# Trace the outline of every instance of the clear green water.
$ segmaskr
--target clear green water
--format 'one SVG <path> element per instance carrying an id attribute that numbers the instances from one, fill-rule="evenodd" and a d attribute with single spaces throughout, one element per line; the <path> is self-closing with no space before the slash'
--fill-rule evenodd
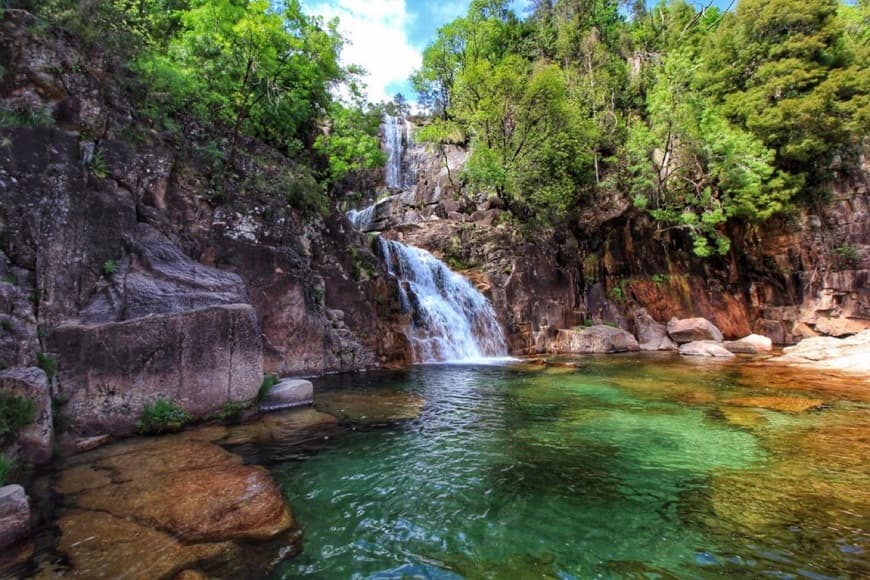
<path id="1" fill-rule="evenodd" d="M 768 384 L 765 372 L 744 373 L 739 365 L 689 363 L 671 358 L 614 357 L 590 360 L 583 369 L 525 370 L 507 367 L 423 366 L 400 372 L 330 377 L 316 383 L 319 402 L 351 389 L 378 394 L 393 390 L 420 395 L 425 403 L 418 419 L 380 426 L 350 425 L 312 449 L 274 455 L 271 466 L 304 529 L 304 553 L 279 567 L 275 577 L 350 578 L 638 578 L 759 576 L 820 578 L 869 576 L 870 488 L 867 399 L 850 395 L 848 383 L 831 390 L 827 379 L 797 372 Z M 732 405 L 734 397 L 769 396 L 773 393 L 804 398 L 824 399 L 823 409 L 796 414 Z"/>

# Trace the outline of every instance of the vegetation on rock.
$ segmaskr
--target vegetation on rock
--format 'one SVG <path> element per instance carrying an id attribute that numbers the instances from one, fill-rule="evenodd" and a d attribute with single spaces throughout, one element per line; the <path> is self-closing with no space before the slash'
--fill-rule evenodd
<path id="1" fill-rule="evenodd" d="M 5 392 L 0 392 L 0 446 L 4 446 L 10 444 L 20 428 L 33 422 L 36 415 L 36 407 L 35 402 L 32 398 L 18 396 Z"/>
<path id="2" fill-rule="evenodd" d="M 182 408 L 173 402 L 165 399 L 157 399 L 154 403 L 146 405 L 143 409 L 141 419 L 136 422 L 136 429 L 139 434 L 156 434 L 179 431 L 191 421 L 191 416 Z"/>

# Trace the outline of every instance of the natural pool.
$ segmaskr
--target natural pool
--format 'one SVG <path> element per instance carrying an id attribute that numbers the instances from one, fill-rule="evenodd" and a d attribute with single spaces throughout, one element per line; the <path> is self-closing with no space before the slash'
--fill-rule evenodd
<path id="1" fill-rule="evenodd" d="M 473 578 L 714 578 L 719 577 L 870 578 L 870 385 L 866 379 L 793 369 L 745 358 L 724 362 L 668 355 L 636 354 L 557 361 L 552 365 L 416 366 L 402 371 L 339 375 L 315 380 L 317 408 L 272 413 L 239 425 L 210 424 L 175 435 L 123 441 L 61 460 L 29 486 L 40 514 L 33 556 L 0 577 L 173 577 L 180 569 L 197 568 L 216 578 L 275 578 Z M 264 465 L 281 489 L 271 488 L 279 506 L 283 492 L 304 532 L 301 554 L 281 562 L 274 557 L 299 546 L 295 528 L 266 542 L 212 542 L 176 535 L 175 515 L 204 529 L 269 509 L 253 499 L 209 503 L 209 497 L 251 492 L 243 483 L 262 471 L 247 464 Z"/>
<path id="2" fill-rule="evenodd" d="M 633 577 L 638 578 L 759 576 L 820 578 L 870 576 L 870 390 L 866 381 L 773 367 L 636 355 L 583 359 L 583 367 L 421 366 L 398 372 L 327 377 L 316 382 L 319 407 L 348 411 L 346 428 L 310 446 L 246 450 L 270 465 L 304 530 L 304 552 L 276 569 L 274 577 L 352 578 L 548 578 Z M 373 427 L 395 391 L 421 396 L 422 412 L 417 419 Z M 369 415 L 346 397 L 349 390 L 365 393 L 382 402 Z"/>

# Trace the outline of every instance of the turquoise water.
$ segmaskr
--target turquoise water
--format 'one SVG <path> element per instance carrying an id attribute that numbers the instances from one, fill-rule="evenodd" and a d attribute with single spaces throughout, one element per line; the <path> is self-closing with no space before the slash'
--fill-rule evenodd
<path id="1" fill-rule="evenodd" d="M 422 413 L 415 419 L 376 425 L 348 418 L 343 429 L 309 449 L 281 455 L 270 465 L 304 529 L 304 552 L 277 569 L 276 578 L 638 578 L 764 576 L 785 577 L 855 577 L 870 574 L 868 563 L 868 403 L 837 391 L 825 391 L 823 381 L 801 373 L 777 378 L 793 390 L 776 389 L 776 394 L 825 400 L 820 409 L 796 413 L 733 404 L 734 398 L 771 395 L 764 372 L 747 375 L 735 364 L 689 364 L 671 358 L 614 357 L 588 360 L 584 368 L 547 368 L 423 366 L 400 372 L 330 377 L 315 383 L 320 405 L 341 393 L 360 391 L 377 399 L 395 391 L 422 397 Z"/>

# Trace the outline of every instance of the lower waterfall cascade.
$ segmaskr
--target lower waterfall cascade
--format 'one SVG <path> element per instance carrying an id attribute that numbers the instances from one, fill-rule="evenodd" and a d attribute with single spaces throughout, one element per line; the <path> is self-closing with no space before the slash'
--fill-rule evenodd
<path id="1" fill-rule="evenodd" d="M 379 249 L 389 272 L 398 282 L 402 311 L 411 315 L 411 323 L 406 333 L 412 348 L 414 361 L 424 363 L 439 362 L 480 361 L 487 358 L 507 356 L 505 336 L 490 302 L 464 277 L 451 270 L 441 261 L 425 250 L 378 237 Z"/>

